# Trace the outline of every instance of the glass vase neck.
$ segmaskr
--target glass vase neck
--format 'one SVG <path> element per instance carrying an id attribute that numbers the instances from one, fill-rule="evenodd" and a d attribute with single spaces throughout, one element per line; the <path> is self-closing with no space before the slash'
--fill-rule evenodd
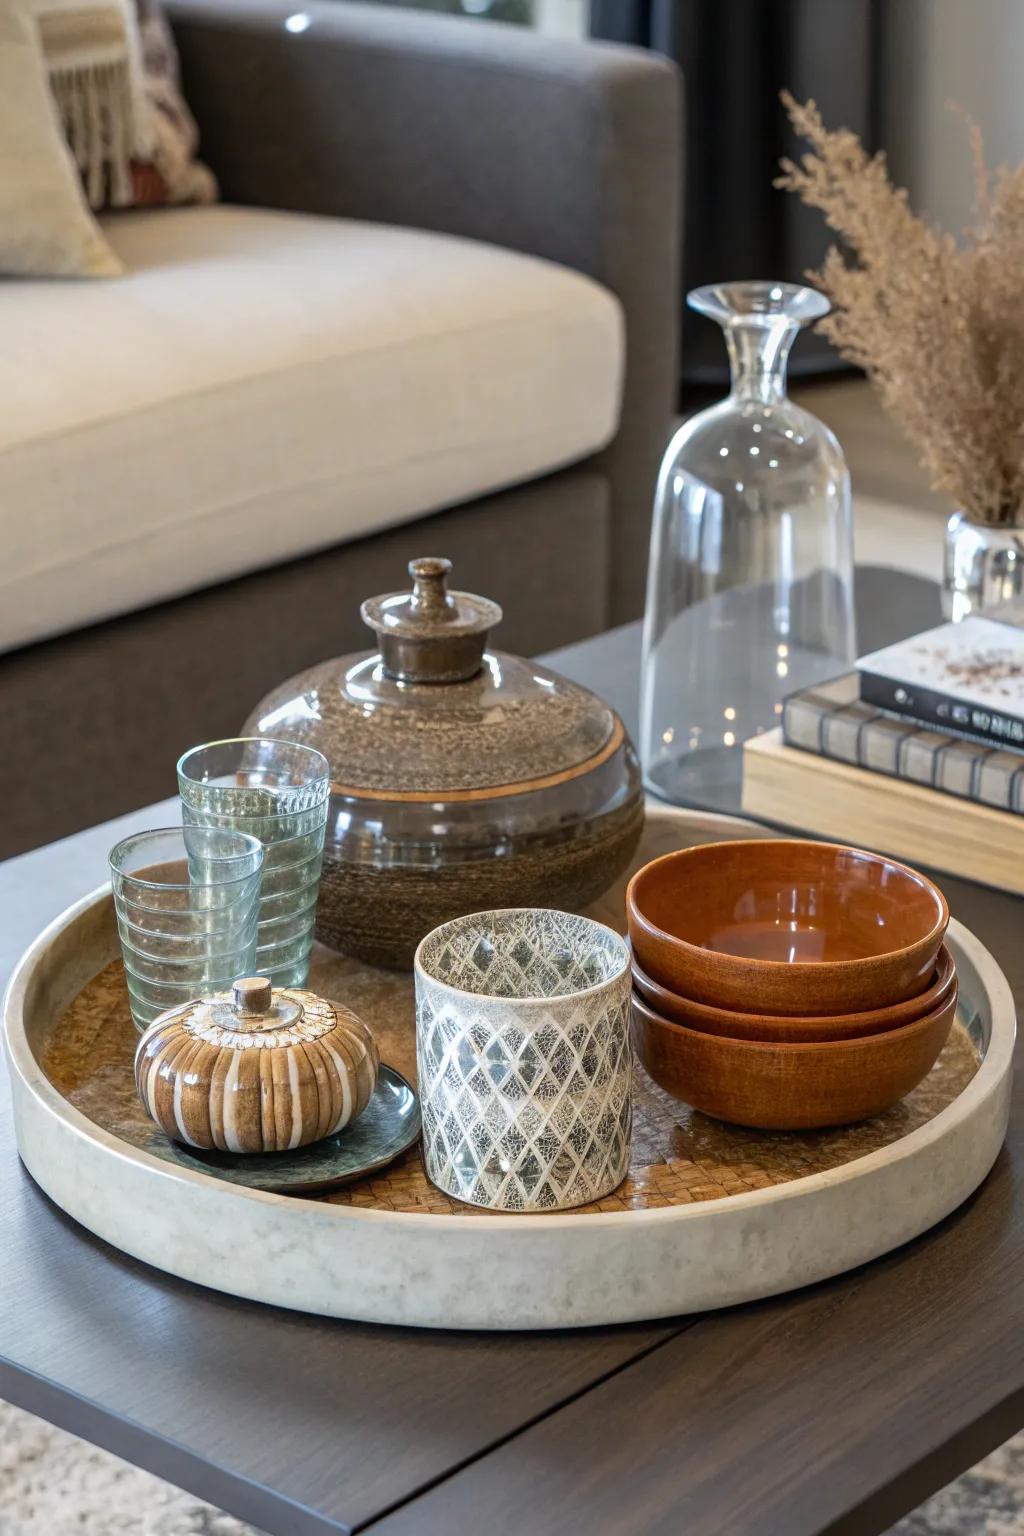
<path id="1" fill-rule="evenodd" d="M 753 400 L 767 404 L 780 401 L 785 397 L 788 357 L 799 328 L 790 322 L 777 322 L 771 325 L 736 321 L 726 326 L 725 335 L 730 364 L 732 398 L 740 400 Z"/>
<path id="2" fill-rule="evenodd" d="M 798 285 L 764 281 L 747 281 L 701 287 L 688 294 L 688 302 L 694 310 L 716 320 L 723 328 L 730 361 L 732 397 L 768 404 L 785 398 L 787 365 L 790 350 L 801 327 L 829 312 L 829 301 L 816 290 Z"/>

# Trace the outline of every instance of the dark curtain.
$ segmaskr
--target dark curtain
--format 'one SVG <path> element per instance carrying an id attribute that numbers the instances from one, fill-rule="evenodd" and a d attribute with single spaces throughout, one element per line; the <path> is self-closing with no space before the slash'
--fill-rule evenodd
<path id="1" fill-rule="evenodd" d="M 713 281 L 757 277 L 798 281 L 820 261 L 830 240 L 820 215 L 772 186 L 780 156 L 799 150 L 777 96 L 787 86 L 800 100 L 813 95 L 829 124 L 853 128 L 871 148 L 875 142 L 878 27 L 874 10 L 879 0 L 591 0 L 591 33 L 596 37 L 646 46 L 675 60 L 683 68 L 685 93 L 684 290 Z M 722 384 L 727 377 L 724 348 L 713 326 L 686 311 L 683 318 L 682 377 L 683 385 Z M 813 334 L 803 337 L 792 358 L 792 372 L 822 372 L 842 365 L 824 341 Z"/>

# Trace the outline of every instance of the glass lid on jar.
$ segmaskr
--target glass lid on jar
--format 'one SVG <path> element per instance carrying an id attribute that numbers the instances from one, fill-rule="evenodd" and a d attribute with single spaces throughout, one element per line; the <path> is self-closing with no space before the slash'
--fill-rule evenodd
<path id="1" fill-rule="evenodd" d="M 269 695 L 246 726 L 258 734 L 281 736 L 317 747 L 330 760 L 333 792 L 386 798 L 498 792 L 544 785 L 588 771 L 613 753 L 623 738 L 622 726 L 611 709 L 589 691 L 535 662 L 488 649 L 489 630 L 501 620 L 501 608 L 489 599 L 447 588 L 451 561 L 425 557 L 409 563 L 412 589 L 371 598 L 362 604 L 361 616 L 378 637 L 379 650 L 314 666 Z"/>

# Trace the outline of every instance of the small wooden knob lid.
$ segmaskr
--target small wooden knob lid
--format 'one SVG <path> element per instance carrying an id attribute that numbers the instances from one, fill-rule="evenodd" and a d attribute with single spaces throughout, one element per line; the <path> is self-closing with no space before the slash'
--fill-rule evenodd
<path id="1" fill-rule="evenodd" d="M 271 1009 L 273 993 L 272 985 L 269 979 L 262 977 L 247 977 L 236 980 L 232 988 L 232 998 L 234 1007 L 237 1012 L 244 1015 L 264 1015 Z"/>

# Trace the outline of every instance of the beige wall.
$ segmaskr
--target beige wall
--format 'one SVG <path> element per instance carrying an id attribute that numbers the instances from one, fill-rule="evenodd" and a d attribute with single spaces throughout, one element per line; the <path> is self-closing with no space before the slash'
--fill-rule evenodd
<path id="1" fill-rule="evenodd" d="M 967 109 L 983 128 L 989 163 L 1024 161 L 1024 0 L 883 0 L 885 76 L 883 90 L 882 137 L 889 154 L 895 179 L 910 188 L 915 207 L 956 232 L 970 219 L 973 198 L 970 154 L 961 117 L 945 105 L 952 99 Z"/>

